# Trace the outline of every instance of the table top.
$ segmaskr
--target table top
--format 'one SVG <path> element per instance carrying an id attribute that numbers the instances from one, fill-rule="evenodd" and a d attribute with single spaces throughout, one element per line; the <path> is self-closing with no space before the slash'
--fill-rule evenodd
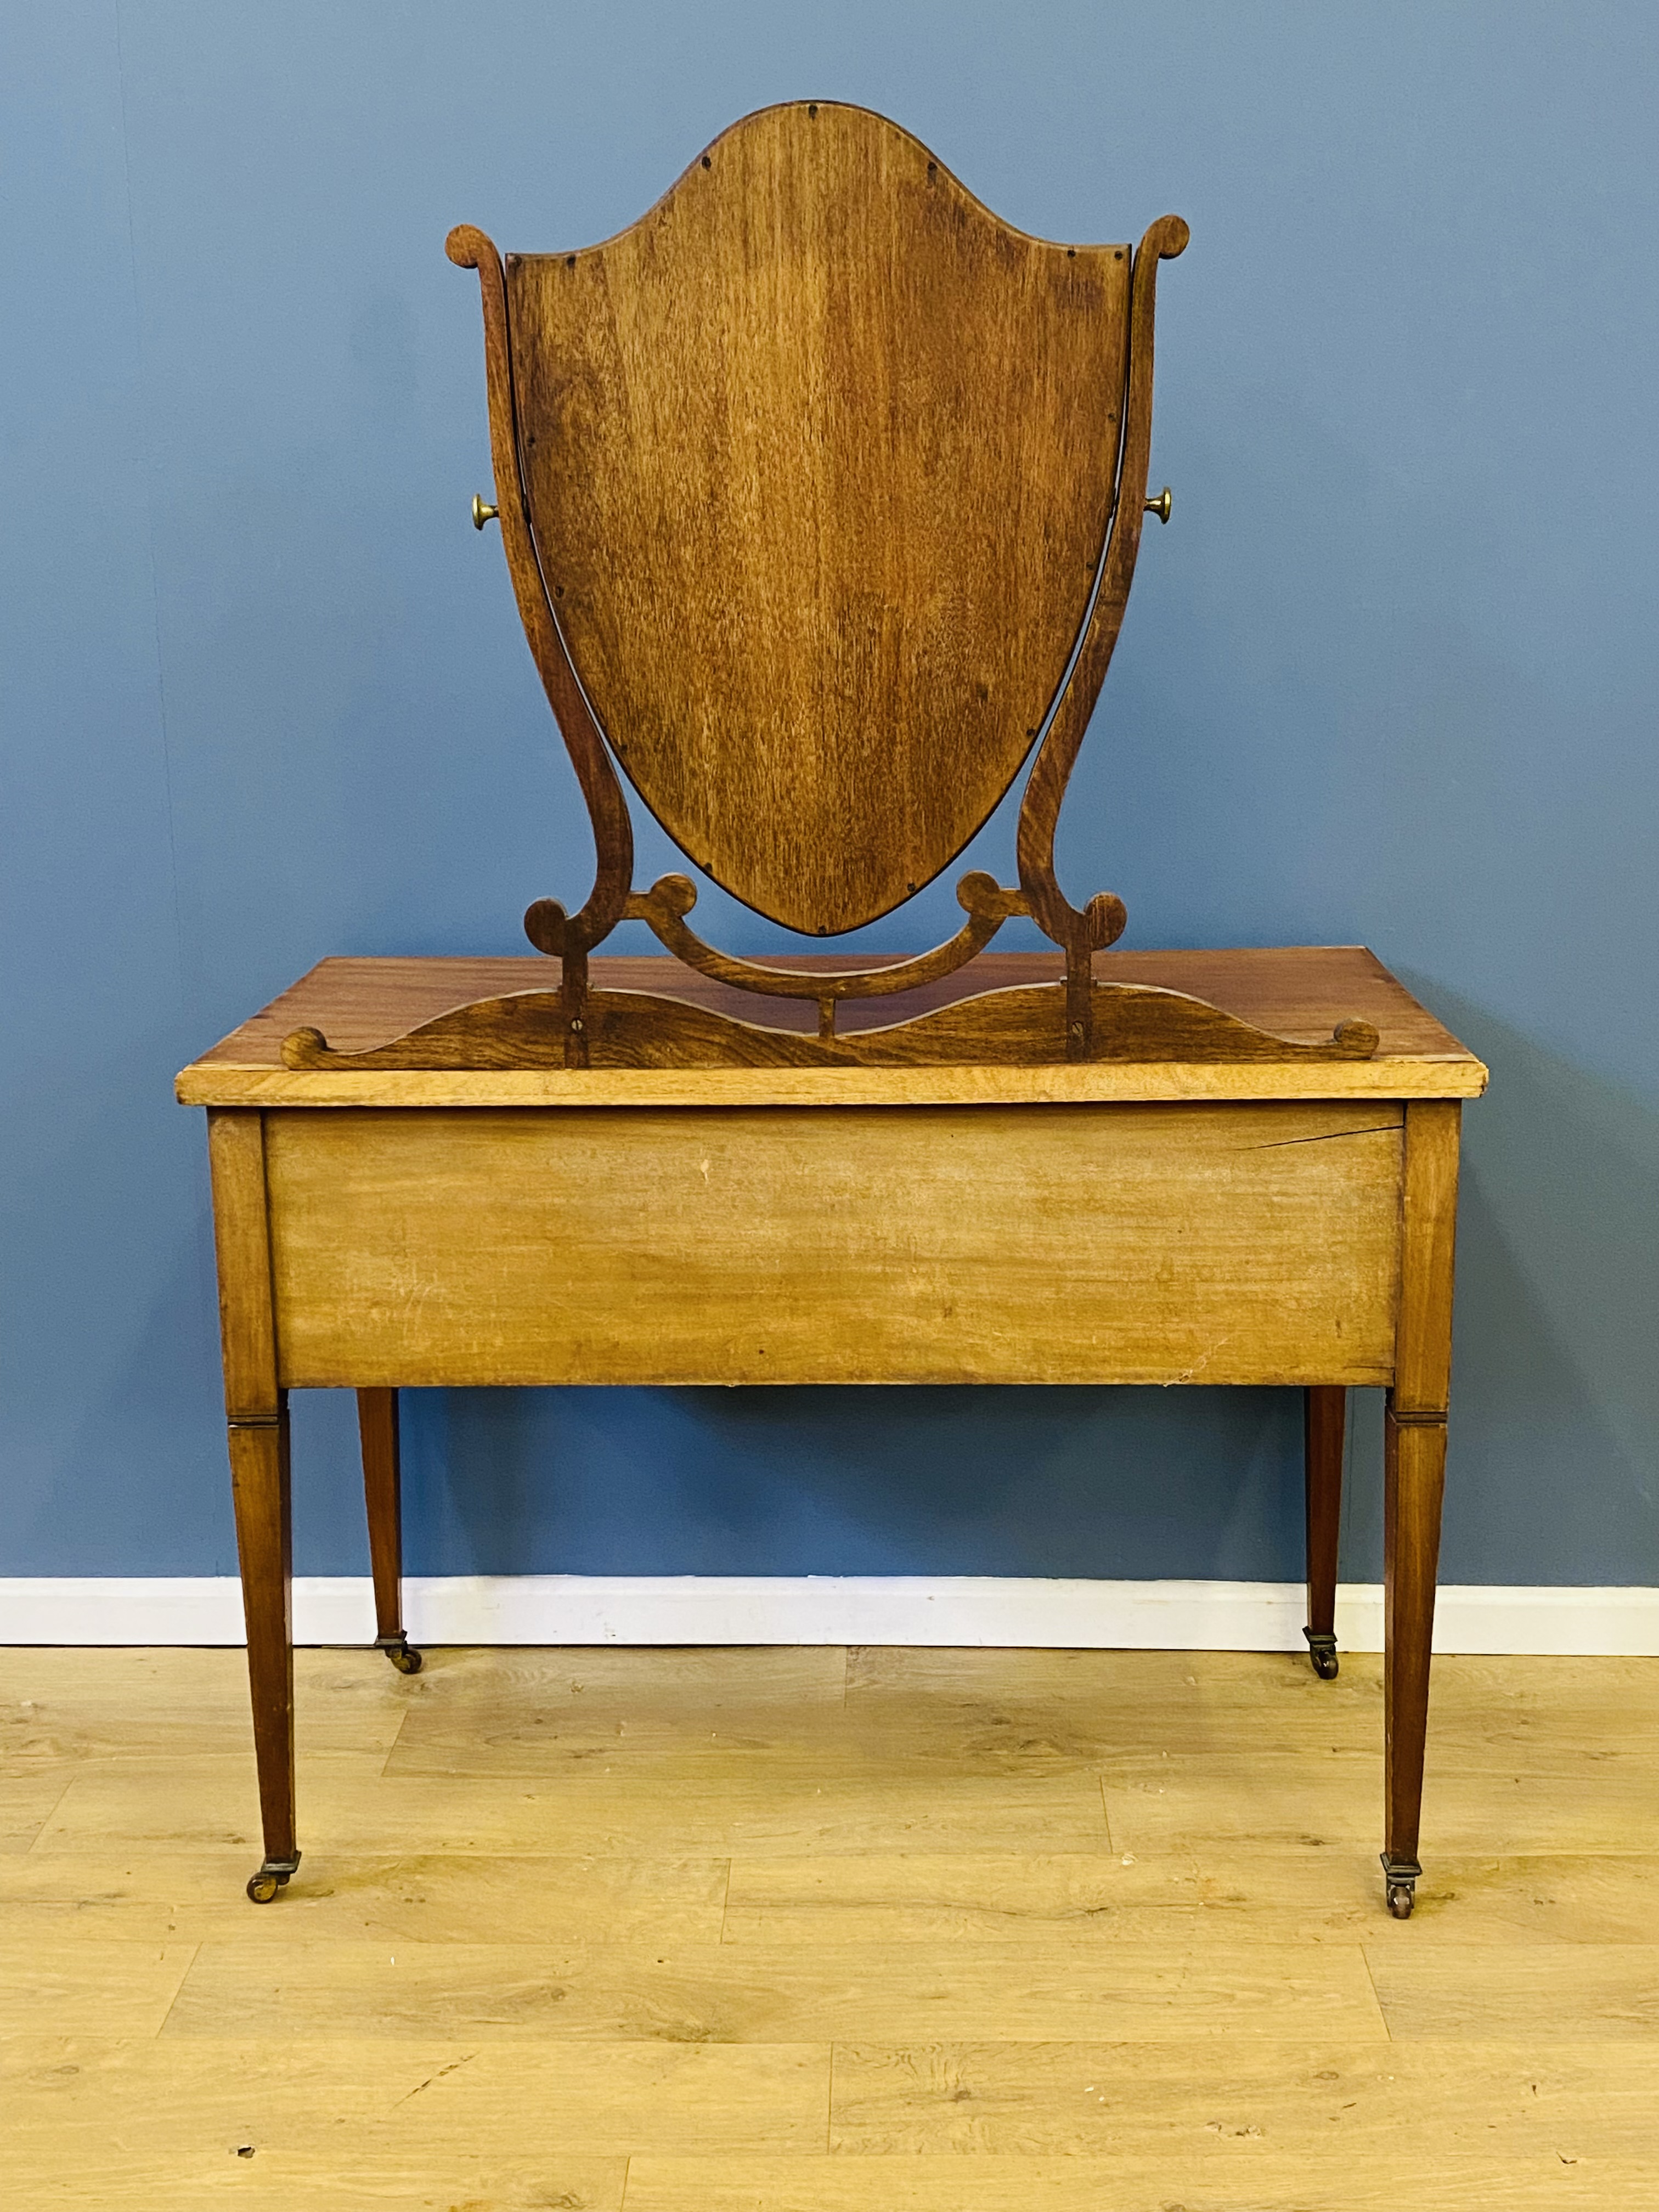
<path id="1" fill-rule="evenodd" d="M 176 1093 L 183 1104 L 228 1107 L 408 1107 L 1000 1104 L 1131 1100 L 1468 1097 L 1484 1091 L 1487 1071 L 1365 948 L 1347 946 L 1103 952 L 1094 958 L 1096 980 L 1148 984 L 1189 994 L 1285 1038 L 1316 1042 L 1349 1016 L 1376 1024 L 1379 1049 L 1370 1061 L 1044 1064 L 1041 1066 L 550 1070 L 289 1070 L 282 1065 L 282 1040 L 297 1027 L 316 1026 L 337 1051 L 363 1050 L 391 1042 L 443 1012 L 477 999 L 558 988 L 560 962 L 541 957 L 327 958 L 179 1074 Z M 763 999 L 706 980 L 666 956 L 609 956 L 590 963 L 595 988 L 659 993 L 773 1028 L 813 1030 L 813 1002 Z M 1062 980 L 1062 955 L 988 952 L 939 982 L 888 998 L 844 1001 L 838 1012 L 842 1032 L 884 1025 L 985 991 Z M 882 955 L 776 957 L 769 964 L 813 973 L 879 964 Z"/>

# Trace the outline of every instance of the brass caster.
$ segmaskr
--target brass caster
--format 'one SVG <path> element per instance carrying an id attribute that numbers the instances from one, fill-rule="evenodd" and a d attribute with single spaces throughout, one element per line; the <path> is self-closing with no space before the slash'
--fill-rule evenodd
<path id="1" fill-rule="evenodd" d="M 375 1648 L 384 1652 L 396 1669 L 402 1674 L 410 1675 L 419 1673 L 424 1664 L 422 1652 L 410 1646 L 404 1635 L 400 1632 L 397 1635 L 378 1638 Z"/>
<path id="2" fill-rule="evenodd" d="M 1315 1673 L 1322 1680 L 1334 1680 L 1339 1674 L 1336 1639 L 1334 1634 L 1304 1629 L 1304 1635 L 1309 1644 L 1310 1661 Z"/>
<path id="3" fill-rule="evenodd" d="M 267 1858 L 246 1883 L 246 1894 L 255 1904 L 267 1904 L 276 1899 L 297 1868 L 301 1858 L 297 1852 L 292 1859 L 279 1861 Z"/>
<path id="4" fill-rule="evenodd" d="M 1422 1870 L 1419 1863 L 1414 1861 L 1392 1860 L 1385 1853 L 1380 1856 L 1385 1875 L 1388 1911 L 1395 1919 L 1404 1920 L 1412 1917 L 1415 1899 L 1415 1886 Z"/>

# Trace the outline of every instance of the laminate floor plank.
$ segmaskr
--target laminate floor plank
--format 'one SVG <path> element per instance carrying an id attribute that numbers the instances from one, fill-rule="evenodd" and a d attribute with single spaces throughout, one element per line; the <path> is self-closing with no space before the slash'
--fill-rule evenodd
<path id="1" fill-rule="evenodd" d="M 1383 1725 L 1380 1656 L 1343 1654 L 1340 1675 L 1328 1683 L 1314 1677 L 1304 1654 L 946 1650 L 851 1651 L 848 1662 L 847 1726 L 862 1740 L 901 1747 L 928 1735 L 975 1753 L 1103 1759 L 1130 1752 L 1185 1753 L 1236 1747 L 1242 1740 L 1262 1752 L 1376 1753 Z M 1553 1771 L 1622 1753 L 1646 1758 L 1659 1728 L 1659 1660 L 1497 1660 L 1447 1656 L 1434 1662 L 1431 1750 L 1449 1769 L 1487 1771 L 1541 1757 Z"/>
<path id="2" fill-rule="evenodd" d="M 15 2212 L 220 2212 L 223 2207 L 240 2212 L 621 2212 L 629 2161 L 558 2154 L 536 2163 L 457 2147 L 437 2166 L 423 2156 L 406 2164 L 395 2157 L 361 2166 L 351 2154 L 322 2152 L 313 2158 L 293 2154 L 244 2160 L 238 2154 L 204 2153 L 186 2160 L 170 2156 L 148 2166 L 100 2161 L 84 2175 L 63 2172 L 29 2179 L 27 2194 L 12 2198 Z"/>
<path id="3" fill-rule="evenodd" d="M 158 2033 L 197 1952 L 192 1943 L 92 1942 L 13 1935 L 0 1940 L 0 2034 L 19 2034 L 48 2023 L 55 2033 L 99 2033 L 151 2039 Z"/>
<path id="4" fill-rule="evenodd" d="M 818 1858 L 735 1859 L 732 1864 L 722 1940 L 728 1942 L 1012 1941 L 1029 1934 L 1109 1948 L 1124 1940 L 1233 1943 L 1401 1941 L 1419 1953 L 1435 1943 L 1642 1942 L 1659 1929 L 1659 1855 L 1540 1855 L 1508 1858 L 1435 1856 L 1410 1925 L 1379 1927 L 1376 1858 L 1369 1850 L 1287 1849 L 1226 1855 L 1220 1852 L 875 1854 Z"/>
<path id="5" fill-rule="evenodd" d="M 815 1783 L 896 1781 L 914 1774 L 949 1782 L 1051 1775 L 1093 1778 L 1108 1760 L 1140 1745 L 1135 1735 L 1079 1729 L 1014 1740 L 942 1723 L 886 1726 L 842 1716 L 797 1716 L 734 1709 L 726 1712 L 666 1717 L 648 1712 L 599 1722 L 595 1716 L 560 1716 L 543 1723 L 475 1735 L 447 1717 L 441 1729 L 412 1715 L 388 1756 L 388 1778 L 439 1776 L 471 1779 L 534 1781 L 592 1773 L 634 1778 L 666 1788 L 682 1784 L 787 1786 L 810 1776 Z"/>
<path id="6" fill-rule="evenodd" d="M 808 1646 L 725 1650 L 471 1652 L 436 1650 L 412 1687 L 387 1770 L 391 1774 L 550 1775 L 580 1769 L 656 1771 L 665 1759 L 719 1768 L 748 1748 L 802 1735 L 810 1746 L 841 1720 L 844 1705 L 844 1653 Z M 661 1663 L 654 1673 L 639 1663 L 654 1657 Z"/>
<path id="7" fill-rule="evenodd" d="M 762 1759 L 780 1772 L 811 1766 L 858 1774 L 891 1762 L 961 1774 L 1084 1770 L 1156 1747 L 1180 1755 L 1236 1748 L 1243 1734 L 1259 1753 L 1378 1754 L 1382 1729 L 1381 1663 L 1373 1654 L 1348 1658 L 1336 1682 L 1319 1682 L 1302 1656 L 1289 1655 L 940 1651 L 852 1654 L 847 1689 L 813 1675 L 804 1695 L 791 1697 L 787 1671 L 768 1680 L 744 1668 L 720 1692 L 719 1670 L 675 1674 L 659 1686 L 639 1667 L 613 1666 L 597 1681 L 584 1664 L 521 1668 L 495 1694 L 436 1674 L 418 1680 L 387 1771 L 532 1777 L 587 1765 L 666 1780 Z M 1523 1680 L 1505 1697 L 1489 1693 L 1492 1662 L 1448 1658 L 1437 1663 L 1435 1754 L 1450 1772 L 1499 1771 L 1547 1756 L 1553 1769 L 1616 1759 L 1645 1762 L 1659 1719 L 1659 1668 L 1648 1662 L 1609 1662 L 1621 1673 L 1600 1696 L 1568 1675 L 1558 1711 L 1544 1680 Z M 649 1653 L 606 1655 L 638 1662 Z"/>
<path id="8" fill-rule="evenodd" d="M 539 1721 L 471 1728 L 463 1716 L 411 1714 L 387 1759 L 388 1778 L 442 1777 L 501 1780 L 574 1778 L 585 1772 L 635 1778 L 655 1784 L 787 1783 L 810 1775 L 815 1782 L 896 1778 L 917 1771 L 954 1780 L 1060 1772 L 1092 1777 L 1109 1747 L 1103 1741 L 1085 1752 L 1071 1747 L 1047 1753 L 1033 1747 L 1014 1753 L 939 1733 L 896 1734 L 850 1726 L 842 1712 L 791 1716 L 771 1709 L 729 1708 L 697 1713 L 561 1712 Z"/>
<path id="9" fill-rule="evenodd" d="M 725 1858 L 665 1859 L 479 1856 L 436 1851 L 332 1857 L 314 1875 L 311 1859 L 282 1899 L 282 1911 L 251 1915 L 242 1888 L 252 1864 L 245 1847 L 231 1851 L 47 1850 L 0 1861 L 0 1936 L 22 1940 L 39 1931 L 58 1939 L 268 1942 L 282 1949 L 301 1933 L 345 1940 L 587 1942 L 599 1929 L 607 1939 L 677 1945 L 720 1941 L 729 1867 Z"/>
<path id="10" fill-rule="evenodd" d="M 725 1860 L 484 1856 L 440 1851 L 336 1857 L 287 1891 L 280 1911 L 251 1916 L 243 1895 L 247 1845 L 220 1851 L 46 1850 L 0 1859 L 0 1936 L 197 1942 L 228 1939 L 285 1947 L 296 1934 L 428 1942 L 584 1942 L 593 1938 L 654 1944 L 999 1942 L 1053 1937 L 1108 1947 L 1121 1942 L 1231 1944 L 1338 1942 L 1429 1943 L 1644 1942 L 1659 1925 L 1659 1856 L 1542 1855 L 1511 1859 L 1436 1858 L 1408 1931 L 1378 1927 L 1376 1862 L 1370 1851 L 1282 1850 L 1225 1856 L 1092 1853 L 919 1852 Z"/>
<path id="11" fill-rule="evenodd" d="M 256 1909 L 241 1894 L 259 1836 L 242 1653 L 0 1652 L 0 2203 L 10 2212 L 1643 2212 L 1659 2204 L 1658 1662 L 1440 1659 L 1435 1666 L 1419 1902 L 1408 1923 L 1382 1911 L 1380 1670 L 1362 1655 L 1327 1686 L 1288 1655 L 610 1650 L 436 1653 L 407 1680 L 368 1651 L 299 1654 L 301 1872 L 278 1905 Z"/>
<path id="12" fill-rule="evenodd" d="M 379 1758 L 331 1754 L 301 1759 L 297 1794 L 306 1881 L 327 1879 L 333 1861 L 383 1851 L 390 1839 L 414 1852 L 649 1857 L 708 1854 L 952 1850 L 989 1844 L 1009 1849 L 1097 1848 L 1109 1837 L 1095 1775 L 926 1778 L 889 1768 L 852 1776 L 727 1772 L 665 1789 L 653 1779 L 592 1771 L 538 1781 L 448 1775 L 381 1777 Z M 251 1762 L 206 1760 L 93 1765 L 69 1785 L 40 1831 L 36 1849 L 130 1850 L 139 1844 L 198 1850 L 255 1838 L 258 1810 Z"/>
<path id="13" fill-rule="evenodd" d="M 246 1656 L 240 1649 L 0 1648 L 0 1768 L 14 1773 L 32 1764 L 53 1765 L 94 1757 L 133 1761 L 209 1753 L 246 1754 L 251 1737 Z M 407 1716 L 410 1692 L 422 1678 L 403 1678 L 374 1650 L 301 1650 L 295 1653 L 297 1732 L 307 1751 L 388 1752 Z"/>
<path id="14" fill-rule="evenodd" d="M 1376 1849 L 1382 1785 L 1381 1749 L 1363 1754 L 1338 1747 L 1322 1753 L 1256 1752 L 1239 1747 L 1185 1754 L 1154 1749 L 1107 1762 L 1102 1771 L 1113 1845 L 1134 1854 L 1198 1847 Z M 1565 1761 L 1556 1769 L 1536 1757 L 1478 1768 L 1462 1763 L 1437 1746 L 1425 1768 L 1422 1855 L 1426 1867 L 1438 1853 L 1462 1856 L 1490 1847 L 1495 1838 L 1513 1853 L 1644 1853 L 1651 1847 L 1659 1789 L 1651 1748 L 1583 1764 Z"/>
<path id="15" fill-rule="evenodd" d="M 1401 2146 L 1385 2167 L 1307 2173 L 1300 2159 L 1251 2158 L 1249 2144 L 1236 2159 L 1176 2166 L 1163 2156 L 1139 2168 L 1116 2157 L 913 2155 L 712 2159 L 646 2154 L 629 2163 L 625 2212 L 1599 2212 L 1650 2205 L 1656 2168 L 1650 2160 L 1584 2160 L 1569 2168 L 1553 2154 L 1515 2161 L 1482 2154 L 1452 2162 L 1427 2143 L 1419 2150 Z"/>
<path id="16" fill-rule="evenodd" d="M 1636 2159 L 1654 2154 L 1654 2112 L 1659 2108 L 1659 2049 L 1613 2041 L 1528 2054 L 1509 2043 L 1352 2045 L 1307 2038 L 1194 2053 L 1161 2044 L 1008 2043 L 836 2046 L 830 2149 L 860 2155 L 944 2153 L 1116 2157 L 1149 2166 L 1162 2157 L 1173 2169 L 1291 2160 L 1327 2182 L 1396 2159 L 1401 2144 L 1432 2148 L 1436 2160 Z M 1287 2172 L 1283 2185 L 1293 2202 L 1298 2179 Z"/>
<path id="17" fill-rule="evenodd" d="M 1641 1944 L 1559 1945 L 1524 1951 L 1443 1945 L 1429 1955 L 1367 1944 L 1366 1954 L 1392 2037 L 1396 2040 L 1491 2039 L 1528 2017 L 1547 2024 L 1551 2041 L 1630 2039 L 1648 2044 L 1659 2054 L 1659 1930 L 1652 1942 Z M 1656 2151 L 1659 2153 L 1659 2099 L 1655 2100 L 1652 2126 Z"/>
<path id="18" fill-rule="evenodd" d="M 711 1946 L 665 1954 L 615 1943 L 554 1951 L 521 1944 L 376 1946 L 304 1938 L 275 1955 L 264 1942 L 203 1945 L 167 2020 L 166 2038 L 227 2037 L 250 2017 L 283 2039 L 343 2033 L 361 2037 L 572 2038 L 749 2043 L 826 2041 L 867 2032 L 893 2039 L 988 2035 L 1047 2039 L 1069 2033 L 1115 2039 L 1284 2037 L 1296 2033 L 1352 2042 L 1387 2038 L 1359 1946 L 1259 1947 L 1226 1959 L 1174 1946 L 1121 1946 L 1109 1966 L 1062 1942 L 994 1946 L 825 1947 Z"/>
<path id="19" fill-rule="evenodd" d="M 1322 1706 L 1381 1695 L 1382 1655 L 1342 1652 L 1339 1677 L 1327 1683 L 1314 1676 L 1304 1653 L 1011 1649 L 994 1647 L 854 1647 L 847 1655 L 847 1701 L 852 1705 L 870 1696 L 975 1696 L 994 1704 L 1011 1699 L 1051 1707 L 1122 1700 L 1149 1714 L 1157 1707 L 1235 1711 L 1260 1723 L 1276 1707 Z M 1577 1657 L 1440 1655 L 1434 1660 L 1432 1696 L 1437 1717 L 1532 1713 L 1554 1723 L 1573 1714 L 1620 1725 L 1626 1714 L 1639 1724 L 1659 1721 L 1659 1659 L 1649 1657 Z"/>
<path id="20" fill-rule="evenodd" d="M 0 1771 L 0 1865 L 14 1855 L 29 1852 L 76 1775 L 73 1763 L 60 1763 L 20 1771 Z"/>
<path id="21" fill-rule="evenodd" d="M 387 2202 L 445 2204 L 470 2193 L 489 2204 L 552 2206 L 586 2172 L 620 2197 L 620 2160 L 639 2148 L 731 2154 L 823 2151 L 830 2063 L 828 2046 L 703 2046 L 660 2043 L 485 2044 L 443 2036 L 360 2043 L 339 2038 L 289 2044 L 246 2035 L 239 2039 L 130 2043 L 87 2038 L 0 2039 L 0 2108 L 5 2112 L 5 2202 L 14 2207 L 70 2174 L 85 2200 L 125 2206 L 172 2186 L 184 2203 L 233 2203 L 289 2186 L 301 2205 Z"/>
<path id="22" fill-rule="evenodd" d="M 794 1715 L 807 1708 L 838 1710 L 845 1702 L 847 1654 L 840 1646 L 619 1646 L 574 1647 L 432 1647 L 420 1676 L 401 1679 L 403 1686 L 417 1693 L 404 1709 L 467 1707 L 478 1724 L 491 1729 L 557 1713 L 604 1708 L 627 1717 L 641 1713 L 702 1715 L 731 1708 L 774 1709 Z"/>

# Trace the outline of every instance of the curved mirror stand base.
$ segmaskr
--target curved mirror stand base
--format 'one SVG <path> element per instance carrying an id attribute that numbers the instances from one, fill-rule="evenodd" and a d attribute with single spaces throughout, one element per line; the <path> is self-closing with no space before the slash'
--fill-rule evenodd
<path id="1" fill-rule="evenodd" d="M 564 992 L 531 991 L 476 1001 L 452 1010 L 383 1046 L 356 1052 L 337 1052 L 315 1026 L 299 1027 L 283 1041 L 283 1062 L 294 1070 L 529 1070 L 570 1066 L 694 1069 L 726 1066 L 1045 1066 L 1073 1061 L 1340 1062 L 1369 1060 L 1377 1050 L 1378 1031 L 1370 1022 L 1346 1018 L 1322 1042 L 1285 1039 L 1186 994 L 1152 986 L 1093 983 L 1088 1003 L 1091 1033 L 1085 1051 L 1076 1051 L 1068 1019 L 1074 1003 L 1065 982 L 988 991 L 885 1027 L 829 1036 L 751 1024 L 687 1000 L 627 990 L 585 989 L 574 1016 Z"/>

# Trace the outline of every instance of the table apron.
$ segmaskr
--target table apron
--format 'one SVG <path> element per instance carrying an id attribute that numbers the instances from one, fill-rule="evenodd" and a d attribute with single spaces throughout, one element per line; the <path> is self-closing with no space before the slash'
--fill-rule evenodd
<path id="1" fill-rule="evenodd" d="M 1400 1291 L 1404 1108 L 1393 1101 L 915 1108 L 267 1111 L 264 1148 L 279 1380 L 286 1386 L 933 1382 L 1390 1383 Z"/>

